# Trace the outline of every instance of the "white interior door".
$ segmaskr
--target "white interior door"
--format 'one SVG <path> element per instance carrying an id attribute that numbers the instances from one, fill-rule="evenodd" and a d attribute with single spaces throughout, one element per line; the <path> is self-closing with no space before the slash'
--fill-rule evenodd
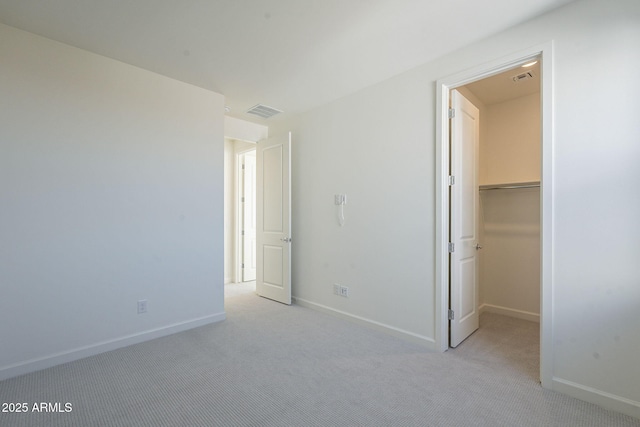
<path id="1" fill-rule="evenodd" d="M 256 280 L 257 261 L 256 258 L 256 152 L 252 151 L 244 154 L 243 169 L 243 192 L 242 196 L 243 216 L 242 239 L 243 248 L 242 277 L 243 282 Z"/>
<path id="2" fill-rule="evenodd" d="M 256 290 L 258 295 L 291 305 L 291 186 L 290 181 L 291 159 L 290 154 L 291 132 L 284 136 L 270 138 L 257 142 L 257 191 L 256 204 L 257 265 Z"/>
<path id="3" fill-rule="evenodd" d="M 451 105 L 455 115 L 451 120 L 451 174 L 454 178 L 451 186 L 450 229 L 450 241 L 453 245 L 450 249 L 450 310 L 450 346 L 455 347 L 465 339 L 479 327 L 478 298 L 478 272 L 477 251 L 479 247 L 477 241 L 479 209 L 478 172 L 479 130 L 479 110 L 457 91 L 452 90 Z"/>

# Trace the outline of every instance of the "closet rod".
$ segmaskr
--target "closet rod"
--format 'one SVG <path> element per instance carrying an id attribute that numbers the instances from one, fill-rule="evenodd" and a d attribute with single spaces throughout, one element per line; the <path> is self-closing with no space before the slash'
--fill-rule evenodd
<path id="1" fill-rule="evenodd" d="M 534 182 L 509 183 L 502 184 L 484 185 L 479 186 L 480 191 L 488 190 L 507 189 L 512 189 L 535 188 L 540 188 L 540 184 L 539 180 Z"/>

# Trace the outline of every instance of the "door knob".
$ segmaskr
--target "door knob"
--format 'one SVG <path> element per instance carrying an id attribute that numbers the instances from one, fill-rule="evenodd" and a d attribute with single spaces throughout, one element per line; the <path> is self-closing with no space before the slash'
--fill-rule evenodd
<path id="1" fill-rule="evenodd" d="M 475 249 L 478 250 L 482 249 L 482 246 L 480 244 L 476 244 Z"/>
<path id="2" fill-rule="evenodd" d="M 291 242 L 291 238 L 281 238 L 280 240 L 284 242 Z"/>

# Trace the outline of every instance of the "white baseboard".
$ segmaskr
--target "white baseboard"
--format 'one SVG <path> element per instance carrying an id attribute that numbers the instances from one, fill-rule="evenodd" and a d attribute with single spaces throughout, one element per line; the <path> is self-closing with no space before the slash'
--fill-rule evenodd
<path id="1" fill-rule="evenodd" d="M 540 323 L 540 315 L 536 313 L 513 309 L 489 304 L 482 304 L 479 309 L 480 313 L 484 312 L 488 312 L 517 318 L 534 322 Z"/>
<path id="2" fill-rule="evenodd" d="M 338 310 L 319 304 L 293 296 L 292 298 L 296 304 L 332 315 L 356 323 L 369 327 L 421 345 L 425 346 L 430 350 L 436 351 L 435 340 L 432 338 L 400 329 L 386 324 L 362 317 Z"/>
<path id="3" fill-rule="evenodd" d="M 608 409 L 636 418 L 640 418 L 640 402 L 635 401 L 618 396 L 560 378 L 554 377 L 552 380 L 552 388 L 556 391 L 568 395 L 572 397 L 592 403 L 602 407 Z"/>
<path id="4" fill-rule="evenodd" d="M 0 368 L 0 381 L 6 379 L 33 372 L 102 353 L 146 341 L 180 332 L 201 326 L 222 321 L 226 319 L 226 312 L 219 313 L 154 329 L 122 337 L 93 344 L 46 356 L 17 363 Z"/>

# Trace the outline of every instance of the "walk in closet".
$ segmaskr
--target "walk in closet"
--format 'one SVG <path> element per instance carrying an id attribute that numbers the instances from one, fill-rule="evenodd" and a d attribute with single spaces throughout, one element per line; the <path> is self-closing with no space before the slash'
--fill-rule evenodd
<path id="1" fill-rule="evenodd" d="M 465 86 L 463 94 L 480 109 L 479 189 L 480 193 L 479 241 L 482 248 L 479 252 L 479 312 L 492 312 L 538 322 L 540 314 L 540 174 L 541 166 L 539 65 L 526 70 L 517 69 Z M 524 81 L 515 78 L 524 71 L 530 73 Z"/>

